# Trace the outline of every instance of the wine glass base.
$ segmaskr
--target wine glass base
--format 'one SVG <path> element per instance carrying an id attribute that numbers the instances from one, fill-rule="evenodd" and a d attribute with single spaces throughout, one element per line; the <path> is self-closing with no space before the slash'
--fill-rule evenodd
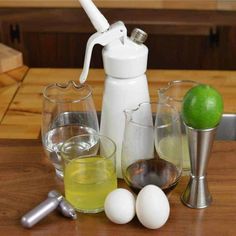
<path id="1" fill-rule="evenodd" d="M 78 212 L 90 214 L 99 213 L 104 211 L 104 209 L 102 206 L 101 208 L 91 209 L 84 209 L 76 208 L 74 209 Z"/>
<path id="2" fill-rule="evenodd" d="M 182 176 L 190 176 L 191 171 L 189 170 L 191 169 L 183 169 L 182 172 Z"/>
<path id="3" fill-rule="evenodd" d="M 58 169 L 55 169 L 56 175 L 58 179 L 63 180 L 64 178 L 63 171 Z"/>

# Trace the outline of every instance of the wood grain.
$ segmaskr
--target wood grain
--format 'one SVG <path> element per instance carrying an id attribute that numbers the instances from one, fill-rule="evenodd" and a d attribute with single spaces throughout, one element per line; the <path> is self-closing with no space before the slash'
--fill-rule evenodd
<path id="1" fill-rule="evenodd" d="M 1 123 L 0 128 L 0 138 L 33 139 L 37 139 L 40 134 L 40 128 L 43 96 L 42 95 L 43 89 L 47 84 L 59 82 L 62 83 L 71 80 L 77 80 L 81 72 L 79 69 L 30 69 L 26 77 L 20 87 L 4 118 Z M 236 92 L 236 72 L 232 71 L 210 71 L 164 70 L 148 70 L 147 74 L 151 99 L 156 102 L 157 98 L 157 89 L 166 86 L 167 83 L 172 80 L 193 80 L 211 85 L 217 89 L 222 94 L 224 101 L 224 113 L 236 113 Z M 91 86 L 93 90 L 93 97 L 97 111 L 101 111 L 103 89 L 105 76 L 103 70 L 99 69 L 91 69 L 89 73 L 88 82 Z"/>
<path id="2" fill-rule="evenodd" d="M 22 53 L 16 50 L 1 43 L 0 44 L 0 73 L 6 72 L 23 66 L 23 64 Z"/>
<path id="3" fill-rule="evenodd" d="M 177 187 L 169 196 L 171 211 L 169 220 L 163 228 L 156 230 L 150 230 L 146 229 L 140 224 L 136 218 L 126 225 L 117 225 L 112 223 L 106 218 L 104 213 L 94 214 L 79 214 L 78 220 L 74 221 L 65 218 L 55 211 L 30 230 L 22 228 L 20 221 L 21 216 L 45 199 L 49 191 L 53 189 L 63 192 L 63 184 L 55 178 L 55 175 L 52 167 L 44 155 L 41 144 L 38 140 L 0 140 L 0 181 L 1 187 L 0 192 L 1 196 L 0 201 L 1 206 L 0 211 L 0 235 L 29 235 L 33 236 L 44 235 L 89 235 L 128 235 L 177 235 L 200 235 L 209 236 L 234 235 L 236 231 L 235 219 L 236 205 L 236 161 L 235 157 L 236 149 L 236 142 L 215 142 L 213 148 L 208 170 L 208 180 L 210 191 L 213 197 L 213 204 L 206 209 L 196 210 L 188 208 L 181 204 L 180 197 L 186 186 L 188 179 L 183 177 Z M 118 186 L 127 188 L 126 184 L 121 180 Z"/>
<path id="4" fill-rule="evenodd" d="M 200 0 L 135 0 L 137 1 L 131 0 L 94 0 L 95 4 L 99 7 L 106 8 L 135 8 L 142 9 L 146 8 L 153 9 L 187 9 L 204 10 L 208 9 L 213 10 L 232 10 L 236 9 L 236 5 L 229 0 L 206 0 L 208 1 Z M 79 1 L 75 0 L 33 0 L 0 0 L 0 7 L 80 7 Z"/>
<path id="5" fill-rule="evenodd" d="M 157 69 L 201 69 L 236 70 L 236 61 L 233 59 L 236 57 L 235 38 L 232 34 L 235 30 L 236 18 L 235 11 L 189 10 L 150 9 L 110 8 L 102 8 L 101 10 L 111 24 L 119 19 L 124 22 L 128 30 L 128 36 L 135 27 L 139 27 L 148 33 L 148 39 L 145 43 L 149 49 L 149 59 L 148 68 Z M 81 68 L 83 65 L 84 54 L 87 40 L 92 33 L 94 33 L 94 28 L 83 9 L 79 8 L 1 8 L 0 13 L 1 17 L 0 22 L 1 35 L 2 42 L 22 52 L 24 57 L 24 61 L 28 66 L 33 67 Z M 93 58 L 92 62 L 94 68 L 102 68 L 101 51 L 101 47 L 95 46 L 93 53 Z M 19 29 L 20 35 L 20 39 L 13 39 L 9 31 L 13 28 Z"/>
<path id="6" fill-rule="evenodd" d="M 20 82 L 24 77 L 28 69 L 26 66 L 22 66 L 24 67 L 21 67 L 12 71 L 6 72 L 8 73 L 0 73 L 0 124 L 17 90 L 20 85 Z"/>

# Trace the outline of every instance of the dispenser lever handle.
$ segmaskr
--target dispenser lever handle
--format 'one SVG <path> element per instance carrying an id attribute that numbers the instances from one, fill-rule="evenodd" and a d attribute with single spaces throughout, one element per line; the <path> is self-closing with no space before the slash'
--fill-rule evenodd
<path id="1" fill-rule="evenodd" d="M 80 76 L 80 83 L 84 83 L 86 81 L 88 74 L 91 59 L 93 47 L 97 44 L 99 44 L 103 46 L 107 45 L 117 39 L 121 39 L 121 42 L 124 43 L 127 36 L 127 30 L 123 22 L 119 21 L 110 26 L 110 27 L 107 31 L 103 32 L 97 32 L 92 35 L 89 39 L 86 46 L 85 56 L 83 68 L 82 72 Z"/>

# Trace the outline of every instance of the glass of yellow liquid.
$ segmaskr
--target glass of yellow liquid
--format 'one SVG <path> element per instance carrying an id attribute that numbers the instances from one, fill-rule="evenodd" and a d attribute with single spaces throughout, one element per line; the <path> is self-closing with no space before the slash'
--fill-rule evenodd
<path id="1" fill-rule="evenodd" d="M 115 162 L 116 146 L 114 142 L 110 139 L 108 137 L 97 134 L 84 134 L 75 136 L 67 140 L 62 146 L 60 152 L 63 159 L 64 183 L 66 199 L 75 207 L 77 211 L 85 213 L 95 213 L 103 211 L 105 199 L 109 192 L 117 188 L 117 181 L 115 169 Z"/>
<path id="2" fill-rule="evenodd" d="M 183 170 L 182 175 L 189 175 L 190 173 L 190 161 L 188 144 L 186 132 L 184 124 L 182 118 L 181 114 L 182 104 L 183 99 L 186 93 L 192 88 L 200 84 L 196 81 L 188 80 L 173 80 L 175 81 L 170 81 L 166 86 L 159 89 L 158 92 L 159 101 L 162 102 L 170 104 L 170 105 L 175 107 L 175 108 L 179 113 L 180 117 L 181 129 L 182 147 L 183 163 Z M 166 144 L 172 142 L 172 140 L 168 138 L 163 141 L 163 144 L 166 143 L 162 146 L 168 146 Z M 174 152 L 176 152 L 171 149 L 168 150 Z"/>

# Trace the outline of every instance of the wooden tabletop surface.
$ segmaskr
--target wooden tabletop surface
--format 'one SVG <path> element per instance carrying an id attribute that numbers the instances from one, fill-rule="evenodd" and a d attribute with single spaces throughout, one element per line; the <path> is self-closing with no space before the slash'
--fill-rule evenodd
<path id="1" fill-rule="evenodd" d="M 1 122 L 12 100 L 24 77 L 25 76 L 28 69 L 26 66 L 24 66 L 17 69 L 13 70 L 9 72 L 4 73 L 0 73 L 0 102 L 1 100 L 0 107 L 0 122 Z"/>
<path id="2" fill-rule="evenodd" d="M 173 190 L 169 196 L 170 208 L 170 216 L 168 221 L 161 229 L 153 230 L 148 230 L 141 225 L 135 217 L 130 223 L 123 225 L 118 225 L 111 222 L 107 219 L 104 213 L 92 214 L 79 214 L 76 221 L 64 218 L 56 211 L 52 213 L 38 224 L 31 229 L 24 229 L 20 224 L 20 219 L 24 214 L 42 201 L 46 199 L 48 192 L 53 189 L 63 192 L 63 183 L 56 179 L 52 167 L 44 155 L 40 141 L 36 140 L 0 140 L 0 183 L 1 187 L 0 192 L 0 236 L 16 236 L 48 236 L 59 235 L 68 236 L 72 235 L 95 236 L 126 236 L 133 235 L 137 236 L 146 235 L 163 235 L 177 236 L 181 235 L 202 236 L 232 236 L 236 234 L 235 216 L 236 212 L 236 160 L 235 156 L 236 150 L 236 141 L 224 142 L 215 141 L 208 169 L 208 182 L 210 191 L 213 197 L 213 202 L 211 206 L 205 209 L 189 209 L 180 202 L 180 196 L 187 184 L 187 177 L 183 177 L 175 190 Z M 120 181 L 118 186 L 127 188 L 123 181 Z"/>
<path id="3" fill-rule="evenodd" d="M 134 0 L 93 0 L 97 7 L 104 8 L 124 8 L 147 9 L 185 9 L 206 10 L 236 10 L 236 2 L 231 0 Z M 0 7 L 80 7 L 78 0 L 0 0 Z"/>
<path id="4" fill-rule="evenodd" d="M 81 72 L 81 69 L 29 69 L 25 66 L 14 71 L 0 75 L 0 97 L 1 101 L 0 108 L 0 138 L 11 139 L 37 139 L 40 134 L 40 127 L 42 107 L 42 92 L 44 87 L 50 83 L 61 82 L 65 82 L 71 80 L 77 80 Z M 224 101 L 224 113 L 236 113 L 236 71 L 207 71 L 185 70 L 148 70 L 147 74 L 151 99 L 154 101 L 157 99 L 157 89 L 166 86 L 167 83 L 172 80 L 194 80 L 202 83 L 206 83 L 212 85 L 222 94 Z M 97 110 L 100 112 L 101 108 L 104 80 L 104 71 L 100 69 L 91 69 L 88 78 L 87 83 L 90 84 L 93 90 L 93 97 Z"/>
<path id="5" fill-rule="evenodd" d="M 29 69 L 24 66 L 13 71 L 0 75 L 0 118 L 0 183 L 1 187 L 0 194 L 0 235 L 36 235 L 69 235 L 155 235 L 236 235 L 235 217 L 236 211 L 236 141 L 215 141 L 209 165 L 208 176 L 209 187 L 213 197 L 213 204 L 208 208 L 200 210 L 189 209 L 182 204 L 179 199 L 187 184 L 187 177 L 183 177 L 177 187 L 169 196 L 171 211 L 170 217 L 166 225 L 158 230 L 147 230 L 135 219 L 127 225 L 117 225 L 110 222 L 103 213 L 91 215 L 79 214 L 78 220 L 74 221 L 64 218 L 55 212 L 50 215 L 33 228 L 29 230 L 21 227 L 20 220 L 22 215 L 46 198 L 48 192 L 53 189 L 63 192 L 63 184 L 55 178 L 54 170 L 44 154 L 40 140 L 40 126 L 42 103 L 42 89 L 50 83 L 61 82 L 78 79 L 81 70 L 77 69 Z M 225 113 L 236 113 L 236 71 L 191 71 L 149 70 L 147 73 L 151 97 L 154 101 L 157 97 L 157 89 L 166 85 L 168 81 L 184 79 L 194 80 L 212 85 L 222 93 L 225 105 Z M 93 87 L 93 97 L 98 111 L 101 109 L 104 77 L 104 70 L 92 69 L 89 74 L 88 83 Z M 126 187 L 124 182 L 120 181 L 119 186 Z"/>

